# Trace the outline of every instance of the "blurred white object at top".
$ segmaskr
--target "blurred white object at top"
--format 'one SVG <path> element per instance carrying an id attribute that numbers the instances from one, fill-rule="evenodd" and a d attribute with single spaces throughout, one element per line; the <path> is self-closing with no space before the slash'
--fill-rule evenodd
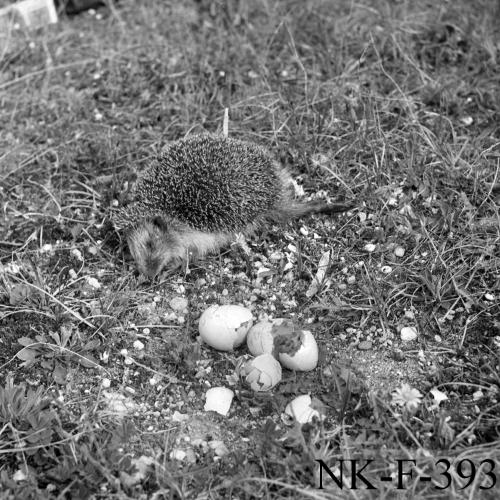
<path id="1" fill-rule="evenodd" d="M 0 9 L 0 17 L 16 14 L 21 18 L 26 27 L 34 29 L 44 26 L 48 24 L 57 23 L 58 19 L 57 12 L 54 4 L 54 0 L 22 0 L 22 1 L 15 3 Z"/>

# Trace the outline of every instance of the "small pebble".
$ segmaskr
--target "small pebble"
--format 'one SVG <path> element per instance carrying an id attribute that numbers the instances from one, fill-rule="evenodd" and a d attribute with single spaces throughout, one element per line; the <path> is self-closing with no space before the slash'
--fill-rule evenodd
<path id="1" fill-rule="evenodd" d="M 372 243 L 369 243 L 364 246 L 365 251 L 371 253 L 376 250 L 376 245 Z"/>
<path id="2" fill-rule="evenodd" d="M 392 272 L 392 267 L 387 265 L 381 267 L 381 271 L 385 274 L 388 274 Z"/>
<path id="3" fill-rule="evenodd" d="M 70 253 L 73 256 L 78 260 L 81 261 L 83 261 L 83 257 L 81 251 L 77 249 L 72 249 Z"/>
<path id="4" fill-rule="evenodd" d="M 358 349 L 361 350 L 369 350 L 371 349 L 373 344 L 372 343 L 371 341 L 361 341 L 357 346 Z"/>
<path id="5" fill-rule="evenodd" d="M 278 251 L 274 251 L 269 257 L 269 260 L 272 262 L 279 262 L 283 256 L 283 254 L 282 253 Z"/>
<path id="6" fill-rule="evenodd" d="M 403 327 L 401 330 L 400 334 L 401 340 L 406 341 L 411 341 L 416 339 L 417 337 L 417 330 L 413 327 Z"/>
<path id="7" fill-rule="evenodd" d="M 392 358 L 396 361 L 403 361 L 404 359 L 404 354 L 402 350 L 397 348 L 394 348 L 392 352 Z"/>
<path id="8" fill-rule="evenodd" d="M 169 457 L 173 460 L 182 461 L 187 457 L 186 452 L 180 449 L 175 449 L 171 451 Z"/>
<path id="9" fill-rule="evenodd" d="M 144 349 L 144 345 L 140 340 L 136 340 L 135 342 L 134 340 L 133 347 L 137 350 L 142 350 Z"/>
<path id="10" fill-rule="evenodd" d="M 109 388 L 111 384 L 111 380 L 107 378 L 103 378 L 101 384 L 103 388 Z"/>
<path id="11" fill-rule="evenodd" d="M 397 257 L 403 257 L 405 253 L 405 249 L 402 247 L 399 246 L 395 248 L 394 253 Z"/>
<path id="12" fill-rule="evenodd" d="M 188 306 L 188 302 L 186 298 L 182 297 L 175 297 L 170 300 L 169 304 L 171 308 L 175 311 L 182 311 L 186 310 Z"/>
<path id="13" fill-rule="evenodd" d="M 87 277 L 86 280 L 87 284 L 93 288 L 95 289 L 99 289 L 101 286 L 101 285 L 97 279 L 93 277 Z"/>
<path id="14" fill-rule="evenodd" d="M 474 392 L 472 396 L 473 396 L 473 400 L 476 401 L 481 400 L 479 399 L 483 398 L 484 394 L 481 390 L 478 390 Z"/>
<path id="15" fill-rule="evenodd" d="M 484 296 L 485 299 L 489 301 L 493 301 L 495 300 L 495 296 L 494 295 L 490 293 L 486 293 Z"/>
<path id="16" fill-rule="evenodd" d="M 348 284 L 352 284 L 356 282 L 356 277 L 352 275 L 347 278 L 347 282 Z"/>

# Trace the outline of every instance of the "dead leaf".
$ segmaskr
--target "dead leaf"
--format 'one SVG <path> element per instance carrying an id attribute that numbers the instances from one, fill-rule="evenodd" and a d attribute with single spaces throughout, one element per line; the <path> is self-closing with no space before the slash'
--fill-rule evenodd
<path id="1" fill-rule="evenodd" d="M 318 265 L 318 269 L 316 275 L 313 279 L 309 288 L 306 292 L 306 296 L 309 298 L 315 295 L 318 291 L 325 278 L 326 272 L 328 268 L 330 261 L 331 255 L 331 251 L 329 250 L 323 253 L 319 261 Z"/>
<path id="2" fill-rule="evenodd" d="M 92 356 L 87 354 L 86 356 L 82 356 L 78 358 L 79 362 L 83 367 L 88 368 L 94 368 L 98 366 L 98 363 L 96 359 Z"/>
<path id="3" fill-rule="evenodd" d="M 9 299 L 10 305 L 16 306 L 26 301 L 33 293 L 33 289 L 29 286 L 25 284 L 15 284 L 11 289 L 9 295 Z"/>
<path id="4" fill-rule="evenodd" d="M 34 349 L 28 348 L 22 348 L 16 355 L 16 357 L 26 362 L 34 361 L 38 355 L 38 351 Z"/>
<path id="5" fill-rule="evenodd" d="M 67 368 L 60 364 L 61 363 L 56 363 L 55 367 L 52 374 L 55 382 L 61 385 L 65 384 L 66 382 L 67 377 L 68 373 Z"/>

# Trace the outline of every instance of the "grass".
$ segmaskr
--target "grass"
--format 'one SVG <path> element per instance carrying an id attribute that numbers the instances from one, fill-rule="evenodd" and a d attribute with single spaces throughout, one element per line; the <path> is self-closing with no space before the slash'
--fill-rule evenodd
<path id="1" fill-rule="evenodd" d="M 489 459 L 499 466 L 499 394 L 500 88 L 498 2 L 318 1 L 264 1 L 122 2 L 115 6 L 81 14 L 36 32 L 16 30 L 0 39 L 0 203 L 0 498 L 152 498 L 156 499 L 281 498 L 497 498 L 499 486 L 487 490 Z M 357 209 L 333 220 L 319 216 L 271 230 L 250 242 L 252 272 L 230 250 L 193 266 L 189 274 L 166 275 L 156 283 L 142 283 L 108 219 L 114 207 L 127 201 L 130 184 L 166 141 L 204 130 L 220 131 L 224 107 L 230 107 L 230 135 L 264 144 L 301 182 L 308 196 L 340 196 L 356 201 Z M 253 393 L 242 382 L 233 387 L 237 394 L 228 418 L 202 412 L 206 388 L 225 384 L 242 352 L 218 354 L 197 341 L 197 318 L 212 303 L 240 303 L 251 307 L 256 316 L 289 317 L 313 330 L 321 349 L 320 366 L 311 373 L 285 373 L 284 381 L 270 393 Z M 374 459 L 368 477 L 378 490 L 339 488 L 325 473 L 320 490 L 318 458 L 335 470 L 339 459 Z M 279 417 L 293 396 L 310 393 L 326 405 L 326 420 L 287 428 Z M 377 478 L 397 472 L 397 458 L 417 461 L 403 492 Z M 329 270 L 316 295 L 306 296 L 322 255 L 330 250 Z M 189 300 L 188 312 L 173 311 L 170 300 L 181 295 Z M 403 343 L 398 332 L 405 326 L 416 327 L 418 339 Z M 271 276 L 258 280 L 257 269 L 262 265 L 271 269 Z M 443 458 L 451 462 L 449 487 L 443 473 Z"/>

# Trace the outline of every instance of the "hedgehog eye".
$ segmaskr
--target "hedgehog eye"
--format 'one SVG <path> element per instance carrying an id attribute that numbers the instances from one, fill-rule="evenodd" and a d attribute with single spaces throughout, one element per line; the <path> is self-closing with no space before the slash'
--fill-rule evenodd
<path id="1" fill-rule="evenodd" d="M 159 216 L 154 216 L 151 222 L 161 230 L 166 232 L 168 228 L 166 221 Z"/>

